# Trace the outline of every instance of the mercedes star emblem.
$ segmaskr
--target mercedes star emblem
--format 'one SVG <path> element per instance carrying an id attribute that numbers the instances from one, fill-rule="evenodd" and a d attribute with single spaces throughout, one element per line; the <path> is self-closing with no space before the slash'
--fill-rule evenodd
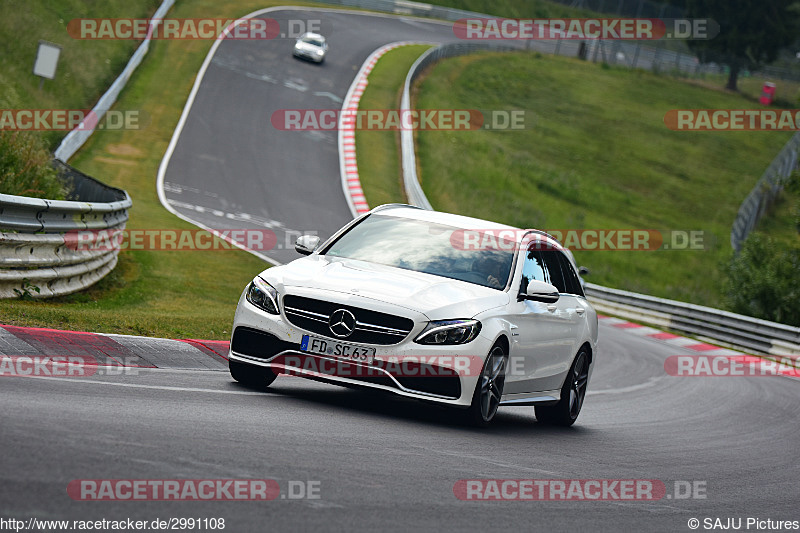
<path id="1" fill-rule="evenodd" d="M 349 311 L 345 309 L 339 309 L 332 313 L 329 319 L 329 328 L 336 337 L 343 338 L 349 337 L 354 331 L 356 324 L 356 320 L 353 314 Z"/>

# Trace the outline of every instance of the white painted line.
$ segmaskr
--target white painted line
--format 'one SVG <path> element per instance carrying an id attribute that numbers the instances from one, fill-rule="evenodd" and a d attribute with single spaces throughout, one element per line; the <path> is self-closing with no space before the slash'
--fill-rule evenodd
<path id="1" fill-rule="evenodd" d="M 232 239 L 218 234 L 216 230 L 180 213 L 170 205 L 165 193 L 164 180 L 169 163 L 186 122 L 206 72 L 215 54 L 223 39 L 217 39 L 212 45 L 198 73 L 182 113 L 163 158 L 159 166 L 157 177 L 157 193 L 162 206 L 174 215 L 183 220 L 217 235 L 239 248 L 252 254 L 276 266 L 282 263 L 262 253 L 252 250 Z M 364 16 L 371 16 L 385 18 L 397 18 L 396 15 L 342 9 L 290 6 L 276 6 L 257 10 L 243 16 L 238 20 L 253 18 L 274 11 L 296 11 L 341 13 Z M 429 24 L 452 25 L 446 22 L 419 18 L 419 21 Z M 345 187 L 345 197 L 354 216 L 357 211 L 348 196 Z M 342 168 L 343 187 L 347 185 L 344 179 L 345 174 Z M 340 153 L 340 162 L 342 150 L 340 137 L 339 149 Z M 354 86 L 351 85 L 348 95 L 354 90 Z"/>
<path id="2" fill-rule="evenodd" d="M 647 326 L 640 326 L 642 327 L 627 328 L 630 332 L 630 333 L 642 336 L 647 336 L 655 334 L 661 333 L 661 331 L 657 329 Z"/>
<path id="3" fill-rule="evenodd" d="M 248 391 L 239 391 L 210 389 L 183 387 L 165 386 L 114 382 L 95 380 L 89 380 L 78 378 L 68 378 L 41 376 L 24 376 L 29 379 L 36 379 L 66 383 L 80 383 L 84 384 L 89 383 L 95 385 L 103 385 L 130 388 L 151 389 L 168 391 L 187 392 L 200 392 L 218 394 L 256 396 L 265 396 L 269 394 L 273 395 L 276 393 Z"/>

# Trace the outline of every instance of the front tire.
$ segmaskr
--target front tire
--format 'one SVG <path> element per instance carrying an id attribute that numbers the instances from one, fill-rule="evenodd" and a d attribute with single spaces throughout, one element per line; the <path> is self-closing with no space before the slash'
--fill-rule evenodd
<path id="1" fill-rule="evenodd" d="M 589 365 L 589 355 L 583 347 L 576 357 L 568 373 L 561 391 L 561 398 L 557 404 L 550 406 L 535 406 L 535 413 L 537 420 L 542 423 L 567 427 L 573 425 L 577 419 L 583 405 L 585 398 L 588 381 Z"/>
<path id="2" fill-rule="evenodd" d="M 504 388 L 507 355 L 500 344 L 495 344 L 486 359 L 473 396 L 472 402 L 467 412 L 469 423 L 479 427 L 485 427 L 490 424 L 497 412 Z"/>
<path id="3" fill-rule="evenodd" d="M 229 367 L 230 373 L 234 380 L 250 388 L 261 390 L 265 390 L 277 377 L 275 373 L 269 368 L 237 362 L 229 359 Z"/>

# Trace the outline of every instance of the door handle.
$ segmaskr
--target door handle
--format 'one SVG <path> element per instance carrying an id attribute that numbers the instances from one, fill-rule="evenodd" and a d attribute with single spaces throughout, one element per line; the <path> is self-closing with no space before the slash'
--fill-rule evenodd
<path id="1" fill-rule="evenodd" d="M 547 309 L 550 312 L 554 312 L 557 310 L 557 306 L 555 305 L 549 305 L 548 304 Z"/>
<path id="2" fill-rule="evenodd" d="M 582 315 L 585 313 L 585 309 L 581 307 L 579 307 L 575 309 L 575 310 L 578 315 Z"/>

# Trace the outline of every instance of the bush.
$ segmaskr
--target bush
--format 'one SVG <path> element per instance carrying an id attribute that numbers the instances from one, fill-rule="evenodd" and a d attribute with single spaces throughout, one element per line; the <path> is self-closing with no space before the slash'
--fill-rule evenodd
<path id="1" fill-rule="evenodd" d="M 51 156 L 40 138 L 27 132 L 20 132 L 0 130 L 0 193 L 48 199 L 65 199 L 67 192 L 65 186 L 59 179 L 56 171 L 51 164 Z"/>
<path id="2" fill-rule="evenodd" d="M 784 191 L 790 194 L 795 195 L 798 199 L 792 210 L 794 217 L 795 228 L 800 234 L 800 171 L 796 170 L 791 174 L 787 183 L 784 188 Z"/>
<path id="3" fill-rule="evenodd" d="M 727 277 L 725 290 L 730 308 L 734 312 L 768 320 L 796 326 L 800 325 L 800 259 L 800 247 L 787 247 L 760 233 L 754 232 L 744 242 L 739 254 L 733 257 L 727 266 Z"/>

